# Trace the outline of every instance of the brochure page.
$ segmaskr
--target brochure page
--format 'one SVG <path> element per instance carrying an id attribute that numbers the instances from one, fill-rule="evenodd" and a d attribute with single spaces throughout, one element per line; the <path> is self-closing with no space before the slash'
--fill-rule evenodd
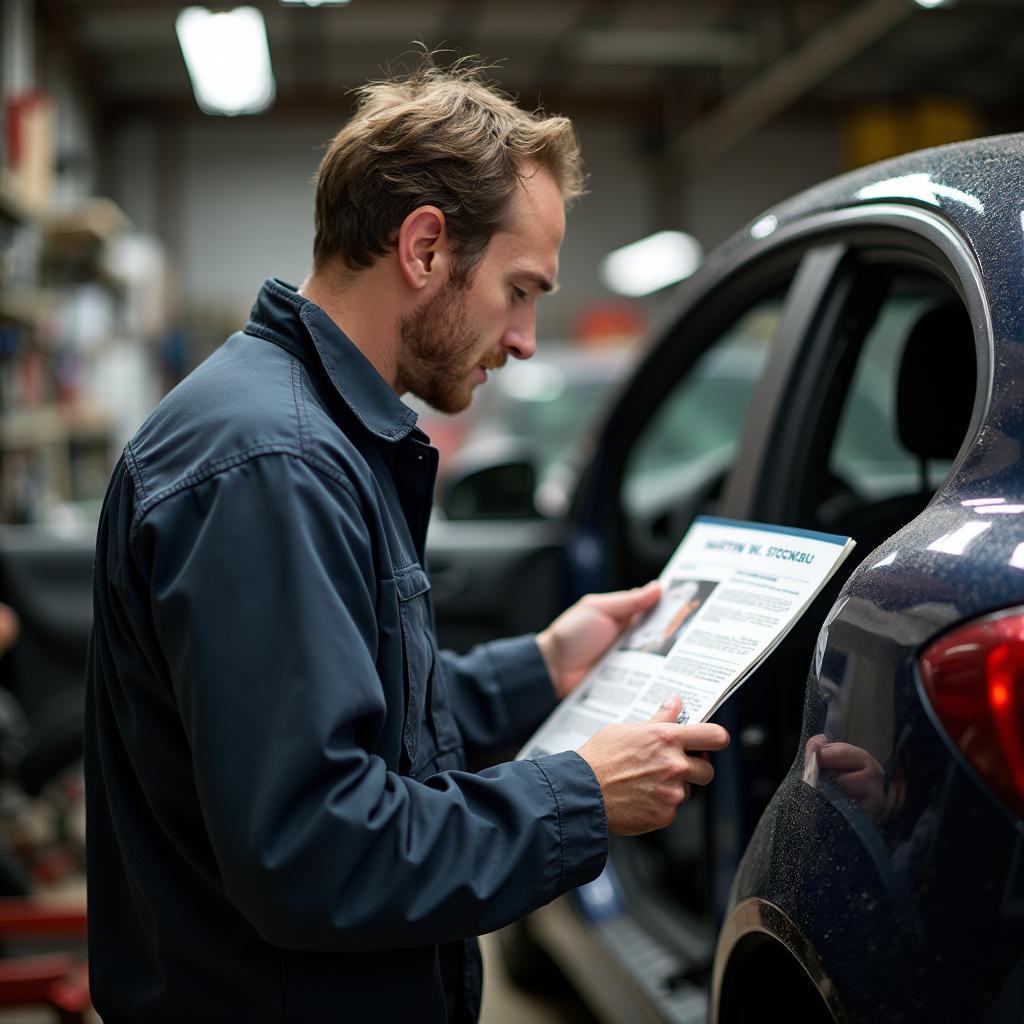
<path id="1" fill-rule="evenodd" d="M 658 603 L 640 618 L 548 718 L 519 754 L 522 759 L 578 748 L 606 724 L 648 720 L 667 697 L 678 693 L 684 703 L 679 722 L 707 720 L 778 644 L 855 545 L 850 538 L 804 530 L 703 516 L 696 519 L 659 577 L 663 593 Z"/>

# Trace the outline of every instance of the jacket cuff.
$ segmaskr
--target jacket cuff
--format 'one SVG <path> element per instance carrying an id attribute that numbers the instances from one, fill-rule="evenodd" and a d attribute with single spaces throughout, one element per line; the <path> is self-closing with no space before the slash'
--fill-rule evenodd
<path id="1" fill-rule="evenodd" d="M 575 750 L 537 758 L 535 762 L 549 785 L 556 805 L 561 845 L 561 875 L 558 887 L 552 898 L 596 878 L 605 867 L 608 847 L 607 817 L 602 792 L 590 765 Z"/>
<path id="2" fill-rule="evenodd" d="M 525 738 L 534 732 L 555 707 L 557 700 L 553 685 L 534 634 L 528 634 L 520 637 L 493 641 L 484 645 L 489 660 L 500 683 L 499 691 L 509 720 L 512 724 L 513 735 Z"/>

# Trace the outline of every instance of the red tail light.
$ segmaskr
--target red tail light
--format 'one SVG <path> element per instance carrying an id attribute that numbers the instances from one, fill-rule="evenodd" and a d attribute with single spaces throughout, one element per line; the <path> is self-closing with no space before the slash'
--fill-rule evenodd
<path id="1" fill-rule="evenodd" d="M 924 689 L 942 725 L 984 782 L 1019 816 L 1024 818 L 1024 610 L 1019 608 L 960 628 L 936 641 L 922 656 L 920 664 Z"/>

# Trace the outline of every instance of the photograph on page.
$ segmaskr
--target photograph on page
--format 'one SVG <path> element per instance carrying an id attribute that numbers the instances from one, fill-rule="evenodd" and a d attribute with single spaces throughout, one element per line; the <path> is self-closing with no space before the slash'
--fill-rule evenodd
<path id="1" fill-rule="evenodd" d="M 679 722 L 706 721 L 753 672 L 801 616 L 855 544 L 846 537 L 786 527 L 701 516 L 696 519 L 660 575 L 662 594 L 658 603 L 631 625 L 570 696 L 563 701 L 519 753 L 524 758 L 580 747 L 607 723 L 643 721 L 651 717 L 667 697 L 680 695 L 683 706 Z"/>

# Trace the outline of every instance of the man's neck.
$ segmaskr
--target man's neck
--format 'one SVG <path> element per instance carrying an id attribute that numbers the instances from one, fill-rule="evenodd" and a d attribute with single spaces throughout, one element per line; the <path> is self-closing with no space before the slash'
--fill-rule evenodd
<path id="1" fill-rule="evenodd" d="M 381 261 L 369 269 L 353 273 L 331 269 L 312 271 L 299 288 L 299 293 L 320 307 L 357 347 L 392 388 L 397 388 L 397 349 L 399 334 L 399 314 L 393 307 L 393 290 L 384 279 L 388 271 Z"/>

